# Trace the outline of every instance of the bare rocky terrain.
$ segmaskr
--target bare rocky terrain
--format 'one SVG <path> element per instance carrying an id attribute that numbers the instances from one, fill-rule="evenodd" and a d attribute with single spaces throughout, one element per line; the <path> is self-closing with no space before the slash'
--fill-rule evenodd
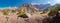
<path id="1" fill-rule="evenodd" d="M 34 13 L 38 10 L 33 9 L 36 7 L 31 6 L 33 7 L 29 6 L 31 7 L 29 8 L 24 5 L 22 7 L 17 10 L 21 9 L 23 11 L 24 10 L 26 12 L 31 12 L 33 13 L 28 14 L 30 13 L 24 13 L 29 17 L 27 18 L 17 17 L 19 16 L 15 13 L 9 12 L 8 15 L 4 15 L 1 11 L 6 9 L 10 11 L 13 10 L 18 9 L 16 8 L 6 8 L 0 9 L 0 23 L 46 23 L 46 20 L 48 19 L 46 19 L 48 15 L 46 14 L 48 13 L 42 14 L 38 13 L 40 12 L 36 13 Z M 27 6 L 28 6 L 28 5 L 27 4 Z M 29 10 L 30 11 L 28 11 L 28 10 Z M 35 12 L 33 12 L 33 11 L 34 11 Z"/>
<path id="2" fill-rule="evenodd" d="M 16 13 L 9 13 L 9 16 L 6 16 L 2 14 L 4 13 L 0 12 L 0 23 L 43 23 L 43 20 L 46 20 L 47 16 L 47 14 L 31 14 L 33 15 L 29 14 L 31 15 L 27 14 L 29 18 L 22 18 L 17 16 Z"/>

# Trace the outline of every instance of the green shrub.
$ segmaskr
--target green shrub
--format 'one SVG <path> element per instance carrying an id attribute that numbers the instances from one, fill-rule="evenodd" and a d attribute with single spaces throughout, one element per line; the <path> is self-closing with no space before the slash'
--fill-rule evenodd
<path id="1" fill-rule="evenodd" d="M 17 10 L 12 10 L 13 13 L 17 12 L 15 11 Z"/>
<path id="2" fill-rule="evenodd" d="M 21 16 L 25 13 L 22 11 L 18 11 L 17 15 L 20 16 Z"/>
<path id="3" fill-rule="evenodd" d="M 2 10 L 2 11 L 4 15 L 8 15 L 9 10 Z"/>
<path id="4" fill-rule="evenodd" d="M 57 10 L 55 6 L 52 6 L 48 11 L 48 15 L 56 15 L 56 12 Z"/>

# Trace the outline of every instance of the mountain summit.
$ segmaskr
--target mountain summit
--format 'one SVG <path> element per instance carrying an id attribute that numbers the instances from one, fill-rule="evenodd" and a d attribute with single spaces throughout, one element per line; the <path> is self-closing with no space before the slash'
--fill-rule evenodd
<path id="1" fill-rule="evenodd" d="M 18 8 L 22 10 L 22 11 L 29 12 L 33 12 L 37 11 L 36 7 L 30 4 L 22 4 L 21 7 Z"/>

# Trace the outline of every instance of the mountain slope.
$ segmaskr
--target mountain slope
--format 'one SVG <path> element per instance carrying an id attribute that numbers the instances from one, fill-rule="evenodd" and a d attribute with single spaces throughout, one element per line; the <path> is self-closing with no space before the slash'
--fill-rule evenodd
<path id="1" fill-rule="evenodd" d="M 51 5 L 49 4 L 41 4 L 39 5 L 34 5 L 37 9 L 42 10 L 48 10 L 48 7 L 49 9 Z"/>

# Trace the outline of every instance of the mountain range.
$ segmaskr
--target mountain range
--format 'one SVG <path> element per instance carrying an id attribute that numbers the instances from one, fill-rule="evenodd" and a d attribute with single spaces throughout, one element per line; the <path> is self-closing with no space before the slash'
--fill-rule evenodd
<path id="1" fill-rule="evenodd" d="M 41 4 L 39 5 L 34 5 L 37 9 L 42 10 L 48 10 L 48 7 L 49 9 L 51 5 L 49 4 Z"/>
<path id="2" fill-rule="evenodd" d="M 29 12 L 34 11 L 43 10 L 47 11 L 48 9 L 48 7 L 49 9 L 51 5 L 49 4 L 44 4 L 36 5 L 28 4 L 24 4 L 22 5 L 20 6 L 22 7 L 18 7 L 21 9 L 27 11 L 31 11 Z"/>

